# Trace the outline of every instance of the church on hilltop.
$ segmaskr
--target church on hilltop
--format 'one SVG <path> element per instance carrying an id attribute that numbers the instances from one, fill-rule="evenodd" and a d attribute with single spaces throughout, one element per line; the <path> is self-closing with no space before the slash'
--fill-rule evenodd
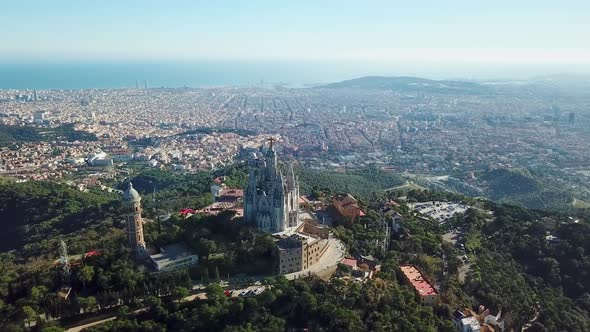
<path id="1" fill-rule="evenodd" d="M 270 139 L 269 149 L 261 156 L 257 156 L 249 161 L 249 178 L 245 193 L 244 213 L 244 217 L 247 222 L 251 222 L 255 224 L 257 229 L 267 232 L 276 233 L 284 231 L 289 228 L 299 226 L 299 188 L 298 179 L 295 177 L 292 165 L 288 166 L 286 175 L 283 174 L 278 165 L 276 153 L 273 148 L 273 139 Z"/>

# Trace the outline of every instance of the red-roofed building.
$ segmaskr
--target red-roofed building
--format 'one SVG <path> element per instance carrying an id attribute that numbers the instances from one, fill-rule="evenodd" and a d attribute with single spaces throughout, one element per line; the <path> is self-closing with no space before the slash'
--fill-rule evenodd
<path id="1" fill-rule="evenodd" d="M 96 250 L 92 250 L 88 252 L 84 255 L 84 257 L 85 259 L 91 257 L 97 256 L 101 256 L 102 254 L 102 253 Z"/>
<path id="2" fill-rule="evenodd" d="M 179 212 L 183 219 L 186 219 L 190 217 L 198 211 L 188 208 L 182 208 Z"/>
<path id="3" fill-rule="evenodd" d="M 304 196 L 299 196 L 298 201 L 300 207 L 310 208 L 309 200 Z"/>
<path id="4" fill-rule="evenodd" d="M 333 205 L 344 218 L 348 219 L 350 223 L 354 222 L 357 217 L 365 216 L 365 214 L 358 205 L 358 201 L 351 195 L 347 193 L 344 193 L 333 196 Z"/>
<path id="5" fill-rule="evenodd" d="M 380 265 L 372 265 L 367 264 L 362 260 L 358 260 L 354 258 L 348 257 L 344 257 L 340 263 L 347 266 L 351 268 L 351 276 L 346 276 L 342 279 L 364 282 L 368 279 L 373 279 L 375 273 L 380 272 Z"/>
<path id="6" fill-rule="evenodd" d="M 357 263 L 356 259 L 350 258 L 343 258 L 341 262 L 343 264 L 348 266 L 352 269 L 355 269 L 357 267 Z"/>
<path id="7" fill-rule="evenodd" d="M 242 200 L 244 195 L 242 189 L 234 189 L 224 188 L 226 189 L 222 189 L 219 193 L 219 197 L 217 200 L 221 202 L 237 202 Z"/>
<path id="8" fill-rule="evenodd" d="M 439 293 L 434 287 L 426 278 L 423 274 L 416 266 L 412 265 L 401 265 L 400 269 L 409 283 L 415 290 L 417 294 L 420 299 L 422 304 L 432 305 L 436 305 L 439 301 Z"/>

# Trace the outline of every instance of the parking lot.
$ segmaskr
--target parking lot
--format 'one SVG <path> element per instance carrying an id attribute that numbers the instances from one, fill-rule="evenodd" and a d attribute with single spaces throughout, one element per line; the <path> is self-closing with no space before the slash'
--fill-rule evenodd
<path id="1" fill-rule="evenodd" d="M 262 293 L 267 287 L 262 285 L 254 285 L 243 288 L 235 289 L 225 289 L 225 295 L 230 298 L 247 297 L 253 297 L 258 295 Z M 184 301 L 192 301 L 196 299 L 204 300 L 208 298 L 205 291 L 201 291 L 184 298 Z"/>
<path id="2" fill-rule="evenodd" d="M 410 208 L 421 214 L 429 217 L 441 223 L 443 223 L 458 213 L 465 213 L 469 208 L 469 206 L 461 203 L 453 202 L 431 201 L 426 202 L 420 202 L 407 204 Z"/>
<path id="3" fill-rule="evenodd" d="M 228 290 L 226 292 L 226 296 L 234 298 L 239 297 L 250 297 L 258 295 L 264 291 L 267 287 L 268 286 L 259 286 L 253 285 L 255 286 L 249 286 L 245 288 L 240 289 Z"/>

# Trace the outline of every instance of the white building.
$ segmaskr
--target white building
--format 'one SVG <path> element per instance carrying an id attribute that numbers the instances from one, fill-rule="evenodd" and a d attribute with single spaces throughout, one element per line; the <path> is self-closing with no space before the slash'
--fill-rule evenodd
<path id="1" fill-rule="evenodd" d="M 169 271 L 186 268 L 198 264 L 198 256 L 190 252 L 183 244 L 178 243 L 164 246 L 160 248 L 160 253 L 152 255 L 150 255 L 150 260 L 157 271 Z"/>
<path id="2" fill-rule="evenodd" d="M 44 111 L 35 111 L 34 116 L 33 114 L 33 119 L 35 123 L 40 124 L 44 122 L 46 118 L 46 112 Z"/>

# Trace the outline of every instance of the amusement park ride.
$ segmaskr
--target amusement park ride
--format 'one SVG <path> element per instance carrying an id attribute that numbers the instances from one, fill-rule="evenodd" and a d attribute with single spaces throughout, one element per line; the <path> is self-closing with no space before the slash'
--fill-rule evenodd
<path id="1" fill-rule="evenodd" d="M 67 248 L 66 242 L 61 239 L 59 249 L 59 259 L 56 260 L 53 265 L 57 268 L 61 283 L 59 290 L 57 292 L 58 296 L 65 301 L 69 297 L 71 290 L 71 268 L 82 264 L 84 260 L 90 257 L 99 256 L 101 255 L 101 252 L 94 250 L 88 252 L 82 255 L 69 256 Z"/>

